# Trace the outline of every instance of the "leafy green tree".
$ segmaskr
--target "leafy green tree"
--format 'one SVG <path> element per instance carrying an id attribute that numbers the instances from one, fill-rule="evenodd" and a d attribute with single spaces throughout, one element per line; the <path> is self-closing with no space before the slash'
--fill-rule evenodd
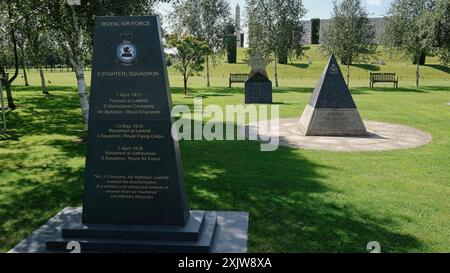
<path id="1" fill-rule="evenodd" d="M 440 58 L 442 64 L 448 66 L 450 65 L 450 1 L 446 0 L 438 0 L 436 4 L 436 10 L 435 14 L 436 16 L 434 21 L 436 26 L 435 28 L 436 34 L 436 46 L 435 50 L 437 54 Z"/>
<path id="2" fill-rule="evenodd" d="M 29 86 L 27 71 L 26 70 L 28 62 L 29 64 L 28 57 L 29 57 L 27 52 L 28 50 L 28 45 L 27 40 L 24 34 L 23 34 L 21 30 L 16 36 L 17 36 L 17 43 L 19 55 L 19 60 L 22 71 L 25 86 Z"/>
<path id="3" fill-rule="evenodd" d="M 21 63 L 23 76 L 24 80 L 24 84 L 25 86 L 29 86 L 28 76 L 27 71 L 27 62 L 28 64 L 27 57 L 27 48 L 26 43 L 22 41 L 18 43 L 18 46 L 20 54 L 20 61 Z"/>
<path id="4" fill-rule="evenodd" d="M 366 61 L 368 57 L 376 53 L 375 34 L 375 29 L 368 17 L 368 13 L 361 4 L 361 0 L 344 0 L 340 1 L 334 0 L 333 5 L 332 17 L 328 25 L 322 28 L 321 38 L 322 40 L 322 47 L 325 51 L 338 57 L 342 63 L 347 65 L 347 83 L 349 86 L 350 80 L 350 65 L 355 62 L 360 61 Z"/>
<path id="5" fill-rule="evenodd" d="M 77 81 L 78 93 L 80 100 L 80 104 L 85 125 L 87 126 L 88 122 L 89 103 L 84 72 L 84 66 L 91 58 L 93 29 L 95 16 L 115 16 L 138 15 L 145 15 L 152 11 L 153 4 L 156 2 L 171 2 L 175 0 L 130 0 L 126 1 L 118 0 L 87 0 L 81 1 L 81 5 L 77 6 L 72 5 L 68 5 L 66 0 L 48 0 L 40 4 L 45 8 L 43 11 L 46 15 L 47 23 L 59 45 L 60 45 L 74 70 Z"/>
<path id="6" fill-rule="evenodd" d="M 247 20 L 249 35 L 249 55 L 253 52 L 260 52 L 266 57 L 273 56 L 275 59 L 274 66 L 275 64 L 275 85 L 279 87 L 278 78 L 278 72 L 277 63 L 287 63 L 290 56 L 294 56 L 301 57 L 303 46 L 302 42 L 304 33 L 302 18 L 306 13 L 302 0 L 247 0 Z"/>
<path id="7" fill-rule="evenodd" d="M 385 46 L 399 53 L 405 54 L 405 57 L 414 58 L 416 65 L 416 86 L 419 86 L 420 76 L 420 57 L 432 51 L 436 41 L 435 28 L 435 0 L 394 0 L 391 5 L 387 15 L 384 20 L 384 28 L 382 36 L 382 41 Z"/>
<path id="8" fill-rule="evenodd" d="M 231 64 L 232 63 L 236 64 L 237 60 L 237 45 L 236 30 L 235 25 L 230 23 L 227 27 L 226 30 L 224 40 L 225 47 L 227 52 L 227 62 Z"/>
<path id="9" fill-rule="evenodd" d="M 175 32 L 179 35 L 187 34 L 196 37 L 197 39 L 205 41 L 209 48 L 210 49 L 205 57 L 206 65 L 206 69 L 207 87 L 210 87 L 210 58 L 215 63 L 218 56 L 222 55 L 226 49 L 225 41 L 227 33 L 227 28 L 231 21 L 230 4 L 225 0 L 179 0 L 174 6 L 174 11 L 170 16 Z"/>
<path id="10" fill-rule="evenodd" d="M 311 44 L 320 44 L 320 29 L 321 19 L 316 18 L 312 18 L 314 19 L 311 19 Z"/>
<path id="11" fill-rule="evenodd" d="M 170 48 L 174 48 L 176 52 L 175 54 L 176 58 L 174 68 L 180 72 L 183 77 L 184 89 L 184 93 L 187 94 L 187 86 L 189 77 L 197 75 L 204 70 L 204 65 L 206 56 L 210 53 L 210 49 L 207 43 L 194 37 L 189 35 L 177 36 L 175 33 L 166 37 L 167 44 Z"/>
<path id="12" fill-rule="evenodd" d="M 52 37 L 51 33 L 48 27 L 45 23 L 46 18 L 45 14 L 41 8 L 42 6 L 40 2 L 31 0 L 22 0 L 22 3 L 26 4 L 27 9 L 25 9 L 20 12 L 24 22 L 23 26 L 20 30 L 24 39 L 29 52 L 28 56 L 34 65 L 39 71 L 41 82 L 41 90 L 43 94 L 49 94 L 47 87 L 43 68 L 46 63 L 46 58 L 50 53 L 52 46 L 56 41 Z M 33 25 L 33 28 L 29 27 Z"/>
<path id="13" fill-rule="evenodd" d="M 85 1 L 80 6 L 68 5 L 64 0 L 52 0 L 45 3 L 45 12 L 48 16 L 46 22 L 49 28 L 53 31 L 55 38 L 65 53 L 71 65 L 74 70 L 77 82 L 77 89 L 84 123 L 87 129 L 89 108 L 88 95 L 86 87 L 86 82 L 84 72 L 84 67 L 86 59 L 91 58 L 91 55 L 86 53 L 92 52 L 92 40 L 93 14 L 102 15 L 95 10 L 96 5 L 88 5 Z"/>
<path id="14" fill-rule="evenodd" d="M 88 121 L 88 113 L 89 105 L 83 66 L 91 60 L 93 24 L 95 16 L 134 15 L 145 15 L 151 13 L 154 2 L 172 2 L 178 0 L 130 0 L 126 1 L 118 0 L 83 0 L 80 5 L 69 5 L 67 0 L 48 0 L 44 1 L 34 0 L 0 0 L 0 14 L 2 38 L 6 37 L 8 41 L 1 41 L 12 53 L 14 72 L 9 79 L 3 81 L 7 95 L 8 107 L 12 109 L 16 108 L 12 95 L 10 86 L 17 77 L 19 68 L 18 38 L 21 30 L 33 30 L 34 25 L 24 25 L 26 14 L 31 18 L 37 15 L 43 29 L 49 30 L 52 40 L 48 42 L 49 46 L 56 44 L 63 50 L 75 72 L 83 118 L 86 125 Z M 0 62 L 0 73 L 5 76 L 6 60 L 3 56 Z M 38 43 L 42 37 L 42 33 L 31 33 Z M 41 63 L 41 57 L 44 59 L 49 56 L 38 56 L 34 62 Z M 5 56 L 9 54 L 0 54 Z M 33 56 L 36 54 L 28 54 Z"/>
<path id="15" fill-rule="evenodd" d="M 9 67 L 8 62 L 11 58 L 4 58 L 9 54 L 1 54 L 2 59 L 0 59 L 0 73 L 2 80 L 2 84 L 5 85 L 5 89 L 7 97 L 8 108 L 14 111 L 17 107 L 15 104 L 11 89 L 12 84 L 18 76 L 19 72 L 19 62 L 18 41 L 17 34 L 19 26 L 22 22 L 20 17 L 17 15 L 20 8 L 18 1 L 0 1 L 0 19 L 2 24 L 0 28 L 2 40 L 3 50 L 12 49 L 12 60 L 12 64 L 14 68 L 14 73 L 10 75 L 6 73 L 6 68 Z"/>

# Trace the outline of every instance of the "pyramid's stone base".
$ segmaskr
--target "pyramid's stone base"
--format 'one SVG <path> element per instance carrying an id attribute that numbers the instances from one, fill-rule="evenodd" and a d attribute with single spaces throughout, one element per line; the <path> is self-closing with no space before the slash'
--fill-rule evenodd
<path id="1" fill-rule="evenodd" d="M 422 146 L 428 143 L 432 140 L 432 136 L 417 129 L 402 125 L 377 122 L 373 121 L 366 121 L 364 122 L 368 132 L 367 136 L 306 136 L 300 132 L 297 118 L 287 118 L 289 119 L 269 120 L 261 121 L 247 125 L 245 129 L 246 135 L 249 140 L 251 136 L 257 136 L 258 141 L 265 142 L 270 138 L 272 144 L 278 140 L 280 146 L 303 149 L 343 152 L 365 152 L 386 151 L 415 148 Z"/>
<path id="2" fill-rule="evenodd" d="M 301 133 L 307 136 L 366 136 L 367 132 L 366 128 L 357 109 L 356 108 L 350 109 L 317 109 L 307 105 L 299 122 L 298 126 Z"/>

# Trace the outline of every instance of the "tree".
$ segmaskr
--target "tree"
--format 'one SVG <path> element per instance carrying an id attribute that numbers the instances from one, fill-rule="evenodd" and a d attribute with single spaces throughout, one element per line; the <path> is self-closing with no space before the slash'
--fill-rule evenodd
<path id="1" fill-rule="evenodd" d="M 375 29 L 368 17 L 368 13 L 361 4 L 361 0 L 346 0 L 340 1 L 334 0 L 333 5 L 332 17 L 328 25 L 322 28 L 321 39 L 322 37 L 322 49 L 338 57 L 342 63 L 347 65 L 347 86 L 350 82 L 350 65 L 357 61 L 364 61 L 376 52 L 375 35 Z"/>
<path id="2" fill-rule="evenodd" d="M 33 62 L 39 64 L 43 88 L 43 93 L 47 93 L 41 65 L 42 63 L 41 52 L 44 46 L 41 36 L 45 36 L 42 28 L 41 19 L 43 16 L 40 9 L 41 5 L 40 1 L 26 0 L 13 0 L 11 1 L 0 1 L 0 6 L 4 12 L 0 14 L 5 27 L 1 30 L 5 34 L 1 36 L 8 40 L 5 44 L 3 51 L 7 48 L 12 51 L 13 59 L 14 73 L 8 79 L 4 79 L 3 82 L 7 94 L 8 106 L 12 110 L 16 109 L 11 90 L 11 85 L 18 76 L 19 68 L 22 65 L 25 83 L 27 84 L 26 63 L 25 57 L 31 55 Z M 5 64 L 4 60 L 0 60 L 0 73 L 6 78 Z M 29 46 L 33 54 L 25 54 L 25 50 Z"/>
<path id="3" fill-rule="evenodd" d="M 230 23 L 226 28 L 225 36 L 224 38 L 224 42 L 227 54 L 227 62 L 231 64 L 234 63 L 234 65 L 237 61 L 237 45 L 236 30 L 235 25 Z"/>
<path id="4" fill-rule="evenodd" d="M 436 10 L 435 14 L 436 16 L 434 21 L 436 25 L 435 29 L 436 31 L 436 46 L 435 51 L 439 57 L 443 65 L 450 66 L 450 1 L 446 0 L 438 0 L 436 4 Z"/>
<path id="5" fill-rule="evenodd" d="M 24 43 L 20 44 L 18 44 L 20 53 L 20 57 L 21 61 L 22 69 L 24 80 L 24 84 L 25 86 L 29 86 L 28 76 L 27 71 L 27 60 L 26 47 Z"/>
<path id="6" fill-rule="evenodd" d="M 226 47 L 224 41 L 226 39 L 227 29 L 231 21 L 230 7 L 228 1 L 224 0 L 182 0 L 175 4 L 173 13 L 170 16 L 175 32 L 179 35 L 188 34 L 206 42 L 210 50 L 207 51 L 206 60 L 206 69 L 207 87 L 210 87 L 210 65 L 209 67 L 210 58 L 215 64 L 216 57 L 225 52 Z"/>
<path id="7" fill-rule="evenodd" d="M 18 42 L 17 43 L 19 51 L 20 60 L 20 64 L 22 68 L 22 70 L 24 81 L 25 86 L 29 86 L 28 78 L 26 68 L 27 70 L 27 62 L 28 64 L 27 55 L 27 42 L 25 37 L 23 36 L 25 35 L 19 35 L 19 37 L 17 37 Z"/>
<path id="8" fill-rule="evenodd" d="M 12 76 L 8 77 L 5 69 L 6 59 L 0 60 L 0 72 L 2 76 L 2 82 L 5 86 L 6 95 L 7 95 L 8 108 L 14 111 L 17 107 L 14 102 L 14 100 L 11 89 L 12 84 L 18 76 L 19 70 L 19 55 L 18 50 L 17 29 L 20 24 L 20 19 L 16 12 L 19 10 L 18 3 L 17 1 L 0 1 L 0 12 L 3 11 L 1 15 L 2 24 L 2 37 L 7 37 L 9 43 L 4 43 L 4 48 L 12 48 L 13 56 L 13 60 L 14 72 Z"/>
<path id="9" fill-rule="evenodd" d="M 28 57 L 32 58 L 32 62 L 39 71 L 41 82 L 41 90 L 43 94 L 49 94 L 44 74 L 43 67 L 45 64 L 45 59 L 51 50 L 51 45 L 56 42 L 51 38 L 51 34 L 45 22 L 45 14 L 41 8 L 42 6 L 39 2 L 30 0 L 26 4 L 27 9 L 23 9 L 21 13 L 24 23 L 21 31 L 30 53 Z M 25 67 L 22 68 L 25 72 Z M 33 25 L 33 28 L 29 27 Z"/>
<path id="10" fill-rule="evenodd" d="M 74 70 L 77 81 L 78 93 L 84 122 L 87 127 L 89 106 L 84 73 L 84 65 L 91 60 L 93 24 L 95 16 L 134 15 L 144 15 L 150 12 L 155 2 L 171 2 L 177 0 L 130 0 L 126 1 L 116 0 L 83 0 L 79 6 L 69 5 L 67 0 L 49 0 L 45 1 L 27 0 L 0 0 L 0 20 L 2 20 L 2 24 L 0 24 L 0 31 L 5 34 L 0 37 L 7 37 L 8 41 L 0 40 L 0 43 L 7 45 L 12 53 L 13 65 L 15 69 L 13 75 L 8 79 L 4 81 L 9 108 L 16 109 L 12 95 L 10 85 L 17 78 L 19 67 L 18 44 L 17 36 L 20 29 L 32 28 L 29 26 L 24 26 L 24 28 L 20 28 L 24 21 L 23 15 L 31 11 L 35 7 L 39 7 L 39 15 L 45 28 L 52 32 L 53 44 L 57 44 L 64 51 L 68 61 Z M 5 66 L 7 60 L 3 58 L 0 61 L 0 73 L 6 76 Z"/>
<path id="11" fill-rule="evenodd" d="M 320 29 L 321 19 L 315 18 L 313 19 L 311 19 L 311 44 L 320 44 Z"/>
<path id="12" fill-rule="evenodd" d="M 251 55 L 252 51 L 262 53 L 265 57 L 274 56 L 275 60 L 274 64 L 275 72 L 274 76 L 276 86 L 279 87 L 278 78 L 278 63 L 286 64 L 291 56 L 301 57 L 302 55 L 304 32 L 302 18 L 306 13 L 306 11 L 301 0 L 247 0 L 247 20 L 249 35 L 249 54 Z"/>
<path id="13" fill-rule="evenodd" d="M 83 27 L 85 22 L 81 18 L 88 18 L 83 16 L 83 6 L 77 6 L 69 5 L 64 1 L 54 0 L 46 3 L 47 12 L 48 16 L 46 21 L 50 28 L 54 31 L 55 37 L 67 56 L 75 72 L 77 83 L 78 97 L 79 95 L 81 109 L 85 126 L 87 127 L 88 121 L 89 105 L 84 72 L 84 61 L 86 57 L 91 57 L 85 52 L 91 52 L 91 45 L 89 42 L 89 32 Z"/>
<path id="14" fill-rule="evenodd" d="M 180 72 L 183 77 L 184 89 L 184 93 L 187 94 L 187 86 L 189 77 L 196 75 L 200 72 L 204 70 L 204 66 L 206 56 L 208 56 L 210 49 L 208 45 L 204 41 L 200 40 L 195 37 L 189 35 L 177 36 L 175 33 L 166 37 L 167 44 L 170 48 L 174 48 L 176 51 L 176 62 L 174 68 Z"/>
<path id="15" fill-rule="evenodd" d="M 45 7 L 45 11 L 48 26 L 53 32 L 54 36 L 63 50 L 74 70 L 77 81 L 77 86 L 83 118 L 86 128 L 88 123 L 89 104 L 84 73 L 84 66 L 87 60 L 91 60 L 93 28 L 95 16 L 115 16 L 138 15 L 148 14 L 152 9 L 153 5 L 157 0 L 130 0 L 126 1 L 116 0 L 88 0 L 82 1 L 82 5 L 76 6 L 67 4 L 66 0 L 49 0 L 40 4 Z M 161 2 L 171 2 L 171 0 L 159 0 Z"/>
<path id="16" fill-rule="evenodd" d="M 420 74 L 420 58 L 425 54 L 431 52 L 435 43 L 435 34 L 434 29 L 435 25 L 434 18 L 435 0 L 394 0 L 391 5 L 387 15 L 384 20 L 384 27 L 382 37 L 382 41 L 385 46 L 397 52 L 401 52 L 407 57 L 415 59 L 416 67 L 416 86 L 419 86 Z"/>

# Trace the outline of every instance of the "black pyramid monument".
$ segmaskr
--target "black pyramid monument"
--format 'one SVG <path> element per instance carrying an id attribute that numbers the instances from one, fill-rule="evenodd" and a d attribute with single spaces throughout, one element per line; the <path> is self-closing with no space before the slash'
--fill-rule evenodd
<path id="1" fill-rule="evenodd" d="M 351 94 L 345 82 L 344 78 L 334 55 L 332 55 L 307 105 L 299 122 L 298 126 L 304 135 L 309 136 L 363 136 L 367 135 L 367 131 L 355 104 Z"/>

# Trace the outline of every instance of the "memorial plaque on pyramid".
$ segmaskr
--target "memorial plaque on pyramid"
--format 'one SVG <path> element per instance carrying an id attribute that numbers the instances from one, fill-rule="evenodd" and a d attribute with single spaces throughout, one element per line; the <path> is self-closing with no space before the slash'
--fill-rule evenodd
<path id="1" fill-rule="evenodd" d="M 367 135 L 367 131 L 355 104 L 351 94 L 346 84 L 343 76 L 335 57 L 332 55 L 307 105 L 299 122 L 299 128 L 305 136 L 363 136 Z"/>

